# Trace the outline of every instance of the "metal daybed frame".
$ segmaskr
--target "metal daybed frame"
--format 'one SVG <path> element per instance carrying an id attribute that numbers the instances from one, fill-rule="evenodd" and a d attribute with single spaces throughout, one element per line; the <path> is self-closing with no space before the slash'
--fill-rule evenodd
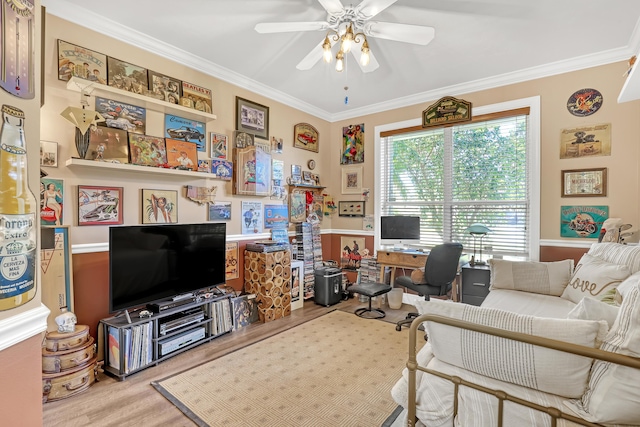
<path id="1" fill-rule="evenodd" d="M 508 394 L 502 391 L 481 386 L 465 380 L 459 377 L 446 374 L 417 365 L 417 332 L 421 323 L 429 321 L 522 342 L 617 364 L 633 368 L 640 369 L 640 358 L 633 357 L 537 336 L 476 324 L 469 322 L 437 315 L 421 315 L 412 322 L 409 334 L 409 356 L 407 364 L 408 374 L 408 401 L 407 406 L 408 420 L 407 425 L 413 427 L 416 422 L 416 376 L 418 370 L 448 380 L 454 384 L 454 401 L 453 418 L 457 417 L 458 407 L 458 391 L 461 386 L 469 387 L 496 397 L 498 401 L 498 427 L 503 427 L 503 410 L 505 401 L 510 401 L 547 414 L 551 417 L 551 427 L 555 427 L 559 419 L 567 420 L 587 427 L 601 427 L 603 425 L 586 421 L 581 418 L 568 414 L 556 408 L 543 406 Z M 424 338 L 422 330 L 419 339 Z"/>

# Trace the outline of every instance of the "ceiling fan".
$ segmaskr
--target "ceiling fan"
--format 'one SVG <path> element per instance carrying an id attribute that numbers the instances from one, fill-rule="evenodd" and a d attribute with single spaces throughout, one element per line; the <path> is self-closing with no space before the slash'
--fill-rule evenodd
<path id="1" fill-rule="evenodd" d="M 327 31 L 326 37 L 317 45 L 295 67 L 300 70 L 310 70 L 323 56 L 326 62 L 330 62 L 333 55 L 330 49 L 340 40 L 340 50 L 336 56 L 337 64 L 336 70 L 341 71 L 344 55 L 350 51 L 357 61 L 363 72 L 372 72 L 380 66 L 369 48 L 367 37 L 371 37 L 422 45 L 426 45 L 434 38 L 435 32 L 434 28 L 430 27 L 398 23 L 371 21 L 371 19 L 399 0 L 364 0 L 356 6 L 343 6 L 340 0 L 317 0 L 328 13 L 327 21 L 263 23 L 258 23 L 254 29 L 259 33 L 272 33 L 306 31 Z M 357 46 L 359 49 L 351 49 L 351 45 Z"/>

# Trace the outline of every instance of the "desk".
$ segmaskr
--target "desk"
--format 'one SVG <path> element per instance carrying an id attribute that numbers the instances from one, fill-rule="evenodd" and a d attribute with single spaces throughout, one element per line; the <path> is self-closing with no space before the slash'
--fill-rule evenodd
<path id="1" fill-rule="evenodd" d="M 377 262 L 381 265 L 380 278 L 384 278 L 385 267 L 391 267 L 391 286 L 393 287 L 395 280 L 395 268 L 403 268 L 416 269 L 425 267 L 428 252 L 414 251 L 387 251 L 379 250 L 377 253 Z M 452 284 L 452 288 L 451 292 L 453 301 L 459 301 L 459 283 L 458 285 L 459 275 Z"/>

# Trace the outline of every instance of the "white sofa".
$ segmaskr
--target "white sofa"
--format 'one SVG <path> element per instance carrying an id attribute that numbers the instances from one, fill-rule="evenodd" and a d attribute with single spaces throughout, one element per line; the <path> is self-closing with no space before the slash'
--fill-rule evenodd
<path id="1" fill-rule="evenodd" d="M 585 420 L 600 425 L 640 425 L 640 358 L 640 338 L 640 247 L 601 242 L 592 246 L 573 269 L 573 259 L 551 263 L 491 261 L 491 291 L 480 307 L 446 301 L 426 301 L 417 303 L 419 314 L 460 320 L 473 325 L 482 325 L 536 337 L 542 337 L 576 345 L 587 352 L 593 350 L 600 355 L 618 357 L 638 368 L 633 368 L 456 327 L 433 321 L 425 322 L 428 341 L 415 357 L 418 364 L 430 372 L 415 372 L 415 403 L 416 425 L 437 426 L 552 426 L 549 410 L 558 417 L 557 426 L 574 426 Z M 409 373 L 407 368 L 392 390 L 394 400 L 405 408 L 393 426 L 407 425 L 409 389 Z M 493 395 L 465 385 L 466 381 L 491 390 L 503 392 L 510 396 L 499 406 L 498 392 Z M 566 415 L 547 409 L 541 411 L 515 403 L 519 399 L 547 408 L 556 408 Z M 449 377 L 462 384 L 456 388 Z"/>

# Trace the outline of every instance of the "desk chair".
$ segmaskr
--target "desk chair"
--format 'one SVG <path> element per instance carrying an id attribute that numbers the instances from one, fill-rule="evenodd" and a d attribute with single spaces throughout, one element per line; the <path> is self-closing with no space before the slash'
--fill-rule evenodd
<path id="1" fill-rule="evenodd" d="M 440 296 L 445 295 L 451 290 L 452 284 L 456 277 L 459 267 L 459 260 L 464 247 L 459 243 L 445 243 L 434 247 L 430 252 L 425 263 L 424 279 L 419 283 L 414 283 L 410 276 L 401 276 L 395 280 L 395 287 L 401 286 L 416 292 L 428 301 L 431 295 L 436 295 Z M 396 330 L 400 331 L 403 325 L 409 325 L 419 313 L 409 313 L 404 320 L 397 322 Z"/>

